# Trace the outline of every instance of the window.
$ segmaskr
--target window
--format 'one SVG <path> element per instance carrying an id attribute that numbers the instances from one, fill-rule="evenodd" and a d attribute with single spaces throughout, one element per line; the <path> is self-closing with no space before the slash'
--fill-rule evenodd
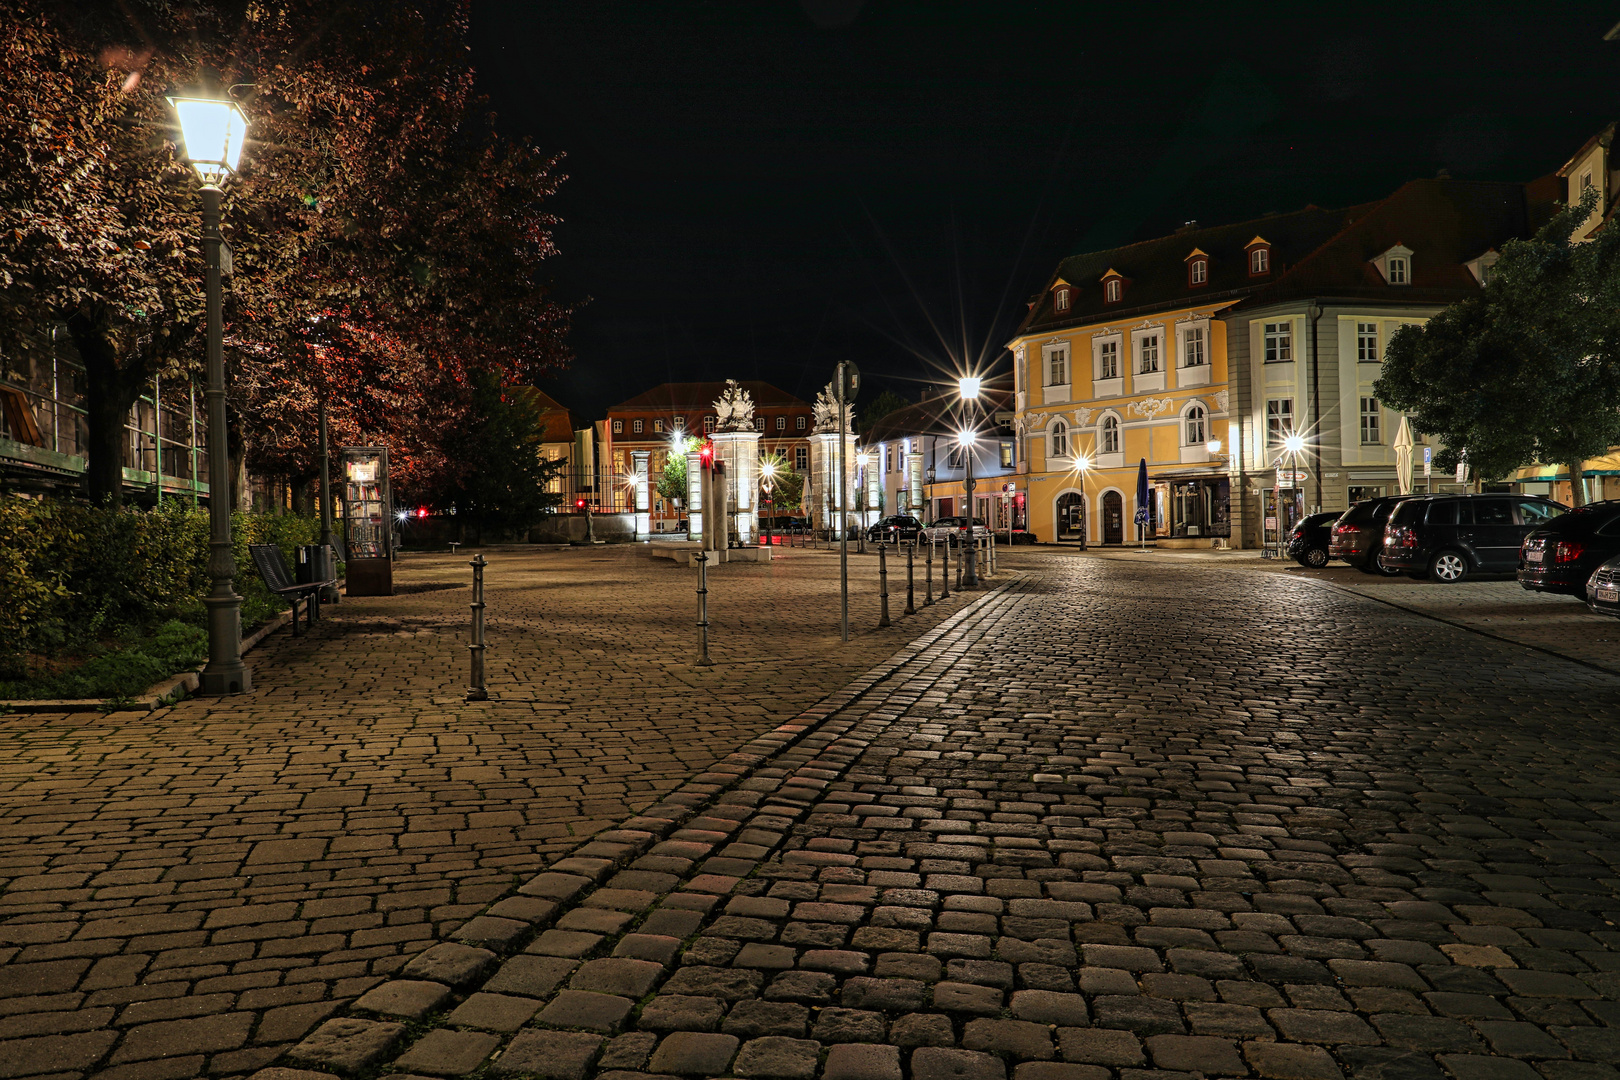
<path id="1" fill-rule="evenodd" d="M 1517 504 L 1520 524 L 1541 526 L 1562 513 L 1554 503 L 1537 500 L 1519 500 Z M 1614 535 L 1599 529 L 1599 535 Z"/>
<path id="2" fill-rule="evenodd" d="M 1098 378 L 1102 380 L 1119 378 L 1120 374 L 1119 355 L 1119 340 L 1108 340 L 1100 343 L 1098 353 L 1099 358 L 1098 371 Z"/>
<path id="3" fill-rule="evenodd" d="M 786 428 L 786 417 L 778 415 L 775 419 L 775 430 L 780 431 L 784 431 Z"/>
<path id="4" fill-rule="evenodd" d="M 640 419 L 632 421 L 632 428 L 633 432 L 639 434 L 644 432 L 644 421 Z"/>
<path id="5" fill-rule="evenodd" d="M 965 449 L 959 444 L 953 444 L 948 451 L 947 460 L 947 469 L 952 470 L 963 470 L 965 462 Z"/>
<path id="6" fill-rule="evenodd" d="M 1070 304 L 1070 290 L 1066 287 L 1055 290 L 1055 310 L 1060 313 L 1068 311 Z"/>
<path id="7" fill-rule="evenodd" d="M 686 419 L 682 416 L 675 416 L 672 421 L 673 429 L 678 432 L 684 431 L 686 424 Z"/>
<path id="8" fill-rule="evenodd" d="M 614 420 L 612 423 L 612 432 L 615 434 L 621 434 L 624 430 L 624 424 L 622 420 Z"/>
<path id="9" fill-rule="evenodd" d="M 1357 356 L 1358 362 L 1379 362 L 1378 345 L 1378 330 L 1377 323 L 1357 323 Z"/>
<path id="10" fill-rule="evenodd" d="M 1291 398 L 1284 399 L 1268 399 L 1266 403 L 1266 443 L 1268 448 L 1280 448 L 1287 437 L 1293 434 L 1293 402 Z"/>
<path id="11" fill-rule="evenodd" d="M 662 419 L 655 419 L 653 422 L 653 429 L 654 433 L 662 433 L 664 430 L 664 424 Z"/>
<path id="12" fill-rule="evenodd" d="M 1115 454 L 1120 453 L 1120 426 L 1118 418 L 1114 416 L 1108 416 L 1103 419 L 1101 429 L 1101 454 Z"/>
<path id="13" fill-rule="evenodd" d="M 1105 281 L 1105 302 L 1110 303 L 1117 303 L 1121 298 L 1122 292 L 1120 280 L 1116 278 Z"/>
<path id="14" fill-rule="evenodd" d="M 795 465 L 795 469 L 801 472 L 805 471 L 808 467 L 808 447 L 801 445 L 795 448 L 795 454 L 794 459 Z M 801 423 L 804 418 L 800 417 Z"/>
<path id="15" fill-rule="evenodd" d="M 1013 467 L 1014 461 L 1014 454 L 1013 443 L 1004 441 L 999 444 L 1000 450 L 1000 467 L 1004 469 L 1009 469 Z"/>
<path id="16" fill-rule="evenodd" d="M 1250 250 L 1249 261 L 1250 275 L 1256 275 L 1269 273 L 1269 247 L 1263 246 L 1258 246 Z"/>
<path id="17" fill-rule="evenodd" d="M 703 416 L 703 429 L 706 434 L 712 433 L 715 429 L 717 418 L 713 414 Z"/>
<path id="18" fill-rule="evenodd" d="M 1208 275 L 1208 263 L 1206 259 L 1199 258 L 1189 261 L 1188 282 L 1189 286 L 1198 286 L 1207 283 Z"/>
<path id="19" fill-rule="evenodd" d="M 1485 498 L 1473 500 L 1475 524 L 1482 525 L 1514 525 L 1511 500 L 1505 498 Z"/>
<path id="20" fill-rule="evenodd" d="M 1594 184 L 1593 172 L 1589 170 L 1582 175 L 1580 187 L 1580 197 L 1584 197 L 1585 193 L 1593 188 Z"/>
<path id="21" fill-rule="evenodd" d="M 1391 257 L 1388 261 L 1388 280 L 1391 285 L 1409 284 L 1409 270 L 1408 261 L 1403 257 Z"/>
<path id="22" fill-rule="evenodd" d="M 1158 334 L 1149 334 L 1137 339 L 1138 360 L 1137 371 L 1141 374 L 1147 374 L 1161 371 L 1160 361 L 1159 338 Z"/>
<path id="23" fill-rule="evenodd" d="M 1264 363 L 1292 362 L 1292 322 L 1281 322 L 1264 324 L 1263 330 L 1264 340 Z"/>
<path id="24" fill-rule="evenodd" d="M 1069 383 L 1068 368 L 1068 351 L 1066 346 L 1052 347 L 1048 354 L 1048 385 L 1065 385 Z"/>
<path id="25" fill-rule="evenodd" d="M 802 416 L 796 417 L 795 424 L 796 430 L 802 431 L 806 429 L 807 425 L 806 417 Z"/>
<path id="26" fill-rule="evenodd" d="M 1184 352 L 1183 350 L 1184 367 L 1200 367 L 1206 365 L 1205 338 L 1205 328 L 1200 326 L 1186 328 L 1183 332 Z"/>
<path id="27" fill-rule="evenodd" d="M 1188 409 L 1184 417 L 1184 445 L 1191 447 L 1200 446 L 1206 444 L 1206 412 L 1203 406 L 1196 404 Z"/>
<path id="28" fill-rule="evenodd" d="M 1381 443 L 1381 407 L 1377 397 L 1360 397 L 1360 424 L 1361 444 L 1366 445 L 1376 445 Z"/>
<path id="29" fill-rule="evenodd" d="M 1069 457 L 1068 438 L 1068 429 L 1066 423 L 1061 420 L 1057 420 L 1052 423 L 1049 442 L 1050 448 L 1050 457 Z"/>

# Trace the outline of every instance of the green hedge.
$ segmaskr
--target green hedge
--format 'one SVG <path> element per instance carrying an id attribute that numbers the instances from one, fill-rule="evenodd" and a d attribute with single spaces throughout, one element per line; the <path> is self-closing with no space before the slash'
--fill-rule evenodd
<path id="1" fill-rule="evenodd" d="M 103 643 L 154 630 L 171 621 L 204 626 L 209 532 L 208 511 L 170 504 L 155 510 L 97 508 L 75 502 L 0 496 L 0 679 L 22 677 L 41 660 L 94 650 Z M 292 566 L 297 546 L 318 541 L 319 521 L 311 516 L 232 514 L 236 568 L 235 589 L 243 597 L 242 620 L 246 631 L 288 606 L 265 588 L 247 552 L 248 544 L 275 543 Z"/>

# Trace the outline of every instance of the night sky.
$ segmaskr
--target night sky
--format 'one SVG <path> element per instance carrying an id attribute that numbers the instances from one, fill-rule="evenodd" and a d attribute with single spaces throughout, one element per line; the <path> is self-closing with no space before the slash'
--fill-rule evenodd
<path id="1" fill-rule="evenodd" d="M 1406 180 L 1446 169 L 1457 178 L 1525 180 L 1554 170 L 1620 110 L 1620 43 L 1601 40 L 1620 17 L 1616 3 L 1312 5 L 865 2 L 858 0 L 752 0 L 748 3 L 474 0 L 474 62 L 504 131 L 566 155 L 554 271 L 562 299 L 592 298 L 575 322 L 575 366 L 541 386 L 587 418 L 659 382 L 732 377 L 767 380 L 810 400 L 841 358 L 861 366 L 864 399 L 886 385 L 915 400 L 922 384 L 965 363 L 1006 362 L 1001 346 L 1060 257 L 1158 235 L 1192 219 L 1210 225 L 1313 204 L 1336 207 L 1381 197 Z"/>

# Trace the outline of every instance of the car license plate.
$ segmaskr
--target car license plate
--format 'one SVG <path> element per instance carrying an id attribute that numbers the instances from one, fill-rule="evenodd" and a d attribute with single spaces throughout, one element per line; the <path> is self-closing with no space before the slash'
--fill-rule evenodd
<path id="1" fill-rule="evenodd" d="M 1526 553 L 1526 560 L 1530 563 L 1541 563 L 1543 560 L 1544 552 L 1540 550 L 1531 550 Z"/>
<path id="2" fill-rule="evenodd" d="M 1620 586 L 1611 586 L 1607 587 L 1600 587 L 1595 590 L 1595 599 L 1599 601 L 1612 602 L 1620 602 Z"/>

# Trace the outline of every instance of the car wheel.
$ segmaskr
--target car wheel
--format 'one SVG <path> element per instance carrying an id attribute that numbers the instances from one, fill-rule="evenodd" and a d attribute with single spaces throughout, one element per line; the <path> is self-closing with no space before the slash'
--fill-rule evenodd
<path id="1" fill-rule="evenodd" d="M 1380 568 L 1376 564 L 1377 555 L 1369 554 L 1365 560 L 1354 564 L 1361 572 L 1368 574 L 1376 574 L 1380 572 Z"/>
<path id="2" fill-rule="evenodd" d="M 1381 576 L 1388 577 L 1399 576 L 1406 571 L 1399 569 L 1392 569 L 1382 564 L 1381 559 L 1374 559 L 1377 573 Z"/>
<path id="3" fill-rule="evenodd" d="M 1429 575 L 1432 580 L 1443 583 L 1457 583 L 1469 576 L 1470 568 L 1466 557 L 1457 551 L 1447 550 L 1437 553 L 1431 560 L 1429 566 Z"/>
<path id="4" fill-rule="evenodd" d="M 1327 550 L 1320 548 L 1311 548 L 1306 551 L 1301 563 L 1311 568 L 1321 568 L 1326 566 L 1329 561 L 1329 556 Z"/>

